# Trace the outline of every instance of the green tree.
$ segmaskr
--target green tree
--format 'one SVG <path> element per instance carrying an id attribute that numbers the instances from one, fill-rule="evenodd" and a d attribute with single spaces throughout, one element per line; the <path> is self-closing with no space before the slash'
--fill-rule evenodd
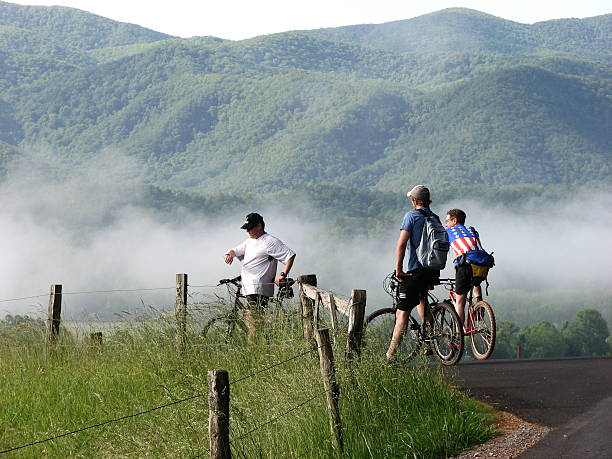
<path id="1" fill-rule="evenodd" d="M 600 312 L 591 308 L 581 310 L 577 313 L 576 318 L 569 326 L 566 332 L 569 346 L 569 351 L 570 355 L 579 355 L 583 356 L 600 355 L 605 355 L 610 351 L 610 347 L 606 340 L 610 335 L 608 327 Z"/>
<path id="2" fill-rule="evenodd" d="M 539 323 L 526 327 L 519 332 L 519 339 L 523 338 L 523 357 L 530 358 L 563 357 L 567 355 L 569 346 L 563 334 L 559 329 L 549 322 L 544 321 Z"/>
<path id="3" fill-rule="evenodd" d="M 500 321 L 497 325 L 496 341 L 492 358 L 497 359 L 506 359 L 515 358 L 516 354 L 516 346 L 519 345 L 519 336 L 520 329 L 514 322 L 508 321 Z"/>

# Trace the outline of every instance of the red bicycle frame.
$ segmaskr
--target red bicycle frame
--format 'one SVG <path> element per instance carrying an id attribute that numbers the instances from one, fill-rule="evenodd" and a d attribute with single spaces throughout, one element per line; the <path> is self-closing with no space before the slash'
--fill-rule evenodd
<path id="1" fill-rule="evenodd" d="M 470 291 L 466 300 L 465 315 L 465 320 L 463 326 L 464 335 L 471 335 L 477 331 L 474 319 L 473 312 L 473 301 L 472 292 Z M 441 283 L 449 286 L 449 299 L 454 308 L 456 306 L 456 293 L 454 289 L 454 279 L 440 279 Z"/>

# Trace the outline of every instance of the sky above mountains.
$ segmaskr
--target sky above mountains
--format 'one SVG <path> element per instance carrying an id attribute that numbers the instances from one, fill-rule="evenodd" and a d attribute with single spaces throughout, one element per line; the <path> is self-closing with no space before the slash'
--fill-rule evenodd
<path id="1" fill-rule="evenodd" d="M 610 0 L 561 1 L 557 0 L 464 0 L 459 2 L 444 0 L 381 0 L 374 2 L 367 0 L 311 0 L 307 2 L 288 2 L 284 0 L 232 0 L 224 2 L 203 2 L 199 0 L 175 0 L 171 2 L 153 2 L 146 0 L 13 0 L 9 2 L 24 5 L 56 5 L 77 8 L 115 20 L 139 25 L 172 35 L 186 37 L 206 35 L 235 40 L 249 38 L 260 35 L 295 30 L 370 23 L 379 23 L 407 19 L 450 7 L 461 7 L 473 9 L 521 23 L 529 23 L 562 18 L 582 18 L 612 13 Z"/>

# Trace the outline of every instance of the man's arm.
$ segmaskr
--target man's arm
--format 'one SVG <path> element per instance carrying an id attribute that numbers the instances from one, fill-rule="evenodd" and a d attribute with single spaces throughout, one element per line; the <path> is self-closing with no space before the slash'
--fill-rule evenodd
<path id="1" fill-rule="evenodd" d="M 282 272 L 284 272 L 286 276 L 282 276 L 280 275 L 276 276 L 274 281 L 277 286 L 279 285 L 281 280 L 285 277 L 287 277 L 292 267 L 295 257 L 295 253 L 294 255 L 290 257 L 284 265 L 284 268 Z"/>
<path id="2" fill-rule="evenodd" d="M 407 244 L 409 240 L 410 236 L 410 232 L 405 230 L 400 230 L 400 234 L 396 246 L 396 260 L 395 273 L 397 277 L 404 275 L 403 268 L 403 263 L 406 251 Z"/>
<path id="3" fill-rule="evenodd" d="M 230 250 L 223 256 L 225 257 L 224 259 L 226 264 L 232 264 L 234 258 L 237 256 L 235 251 L 234 250 Z"/>
<path id="4" fill-rule="evenodd" d="M 224 255 L 224 259 L 226 264 L 232 264 L 234 258 L 239 258 L 237 259 L 242 260 L 245 254 L 247 240 L 243 242 L 236 247 L 227 251 Z"/>

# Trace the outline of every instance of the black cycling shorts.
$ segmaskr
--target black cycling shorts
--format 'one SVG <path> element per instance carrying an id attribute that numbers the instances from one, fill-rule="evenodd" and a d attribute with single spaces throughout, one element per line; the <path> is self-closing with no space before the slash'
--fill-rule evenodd
<path id="1" fill-rule="evenodd" d="M 455 267 L 456 272 L 455 291 L 458 294 L 463 295 L 468 293 L 473 286 L 478 286 L 482 282 L 483 278 L 477 278 L 473 277 L 472 265 L 468 263 L 463 263 Z"/>
<path id="2" fill-rule="evenodd" d="M 433 270 L 420 269 L 411 272 L 402 277 L 402 282 L 399 282 L 397 293 L 397 308 L 403 311 L 410 311 L 419 303 L 421 299 L 426 299 L 429 290 L 433 289 L 434 285 L 439 282 L 439 271 Z"/>

